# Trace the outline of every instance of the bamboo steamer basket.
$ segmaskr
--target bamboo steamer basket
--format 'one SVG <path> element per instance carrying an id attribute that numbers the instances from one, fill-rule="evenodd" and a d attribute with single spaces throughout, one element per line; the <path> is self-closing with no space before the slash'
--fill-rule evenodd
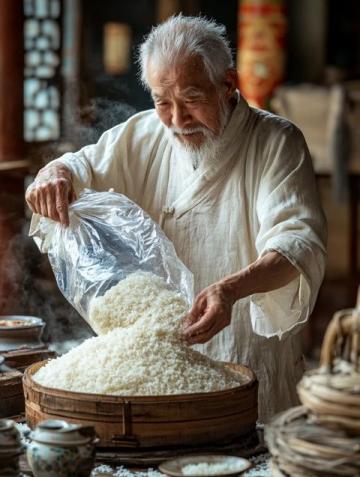
<path id="1" fill-rule="evenodd" d="M 327 328 L 322 345 L 320 367 L 305 374 L 303 378 L 298 385 L 298 392 L 301 402 L 314 414 L 314 420 L 328 427 L 346 431 L 351 434 L 360 434 L 360 362 L 359 358 L 360 350 L 360 301 L 358 296 L 357 308 L 342 310 L 336 313 Z"/>
<path id="2" fill-rule="evenodd" d="M 27 368 L 23 378 L 26 418 L 28 423 L 32 428 L 45 419 L 62 419 L 76 423 L 93 426 L 99 438 L 98 447 L 105 448 L 121 448 L 132 447 L 137 449 L 170 446 L 192 446 L 219 442 L 225 443 L 255 431 L 257 417 L 257 396 L 258 384 L 255 374 L 248 368 L 242 365 L 227 363 L 228 367 L 249 377 L 249 382 L 227 390 L 208 393 L 200 393 L 160 396 L 115 396 L 73 392 L 44 387 L 34 381 L 33 376 L 47 361 L 43 361 Z"/>

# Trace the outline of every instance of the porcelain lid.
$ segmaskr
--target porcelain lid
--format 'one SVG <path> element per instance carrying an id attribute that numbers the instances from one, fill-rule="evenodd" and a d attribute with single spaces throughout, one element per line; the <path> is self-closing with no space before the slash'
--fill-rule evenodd
<path id="1" fill-rule="evenodd" d="M 74 446 L 87 444 L 93 441 L 95 436 L 94 430 L 93 428 L 71 423 L 61 420 L 49 420 L 42 421 L 30 435 L 31 439 L 37 442 L 48 444 L 66 446 Z"/>

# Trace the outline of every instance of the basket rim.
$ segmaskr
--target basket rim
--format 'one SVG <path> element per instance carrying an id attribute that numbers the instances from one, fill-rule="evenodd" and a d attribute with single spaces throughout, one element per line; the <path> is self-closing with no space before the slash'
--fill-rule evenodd
<path id="1" fill-rule="evenodd" d="M 249 381 L 238 386 L 224 390 L 207 392 L 181 394 L 155 395 L 114 395 L 94 393 L 85 393 L 81 392 L 64 390 L 56 388 L 46 387 L 36 382 L 33 378 L 33 374 L 50 360 L 48 359 L 33 364 L 26 368 L 22 380 L 23 381 L 24 391 L 31 388 L 32 390 L 52 396 L 72 398 L 81 401 L 93 400 L 112 403 L 116 402 L 121 403 L 128 402 L 139 403 L 144 402 L 148 403 L 173 402 L 201 401 L 213 398 L 226 397 L 251 388 L 258 387 L 258 380 L 254 371 L 248 367 L 242 364 L 222 362 L 232 368 L 240 368 L 246 371 L 246 375 L 250 377 Z"/>

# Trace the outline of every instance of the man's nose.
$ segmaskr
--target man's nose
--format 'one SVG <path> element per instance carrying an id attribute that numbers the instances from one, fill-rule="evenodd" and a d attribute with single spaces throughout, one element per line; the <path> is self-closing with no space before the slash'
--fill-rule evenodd
<path id="1" fill-rule="evenodd" d="M 176 105 L 176 103 L 173 107 L 172 116 L 172 121 L 173 125 L 179 128 L 185 128 L 189 125 L 190 125 L 192 120 L 192 116 L 184 105 Z"/>

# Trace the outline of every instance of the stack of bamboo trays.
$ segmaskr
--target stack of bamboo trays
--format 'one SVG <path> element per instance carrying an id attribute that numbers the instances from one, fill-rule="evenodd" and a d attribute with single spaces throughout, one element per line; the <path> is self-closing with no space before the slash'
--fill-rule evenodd
<path id="1" fill-rule="evenodd" d="M 275 417 L 266 429 L 265 434 L 269 449 L 272 455 L 271 462 L 272 475 L 279 477 L 287 476 L 296 477 L 318 477 L 360 476 L 360 308 L 360 300 L 358 299 L 357 308 L 337 311 L 328 327 L 322 344 L 320 367 L 305 374 L 298 386 L 298 394 L 303 405 L 290 409 Z"/>

